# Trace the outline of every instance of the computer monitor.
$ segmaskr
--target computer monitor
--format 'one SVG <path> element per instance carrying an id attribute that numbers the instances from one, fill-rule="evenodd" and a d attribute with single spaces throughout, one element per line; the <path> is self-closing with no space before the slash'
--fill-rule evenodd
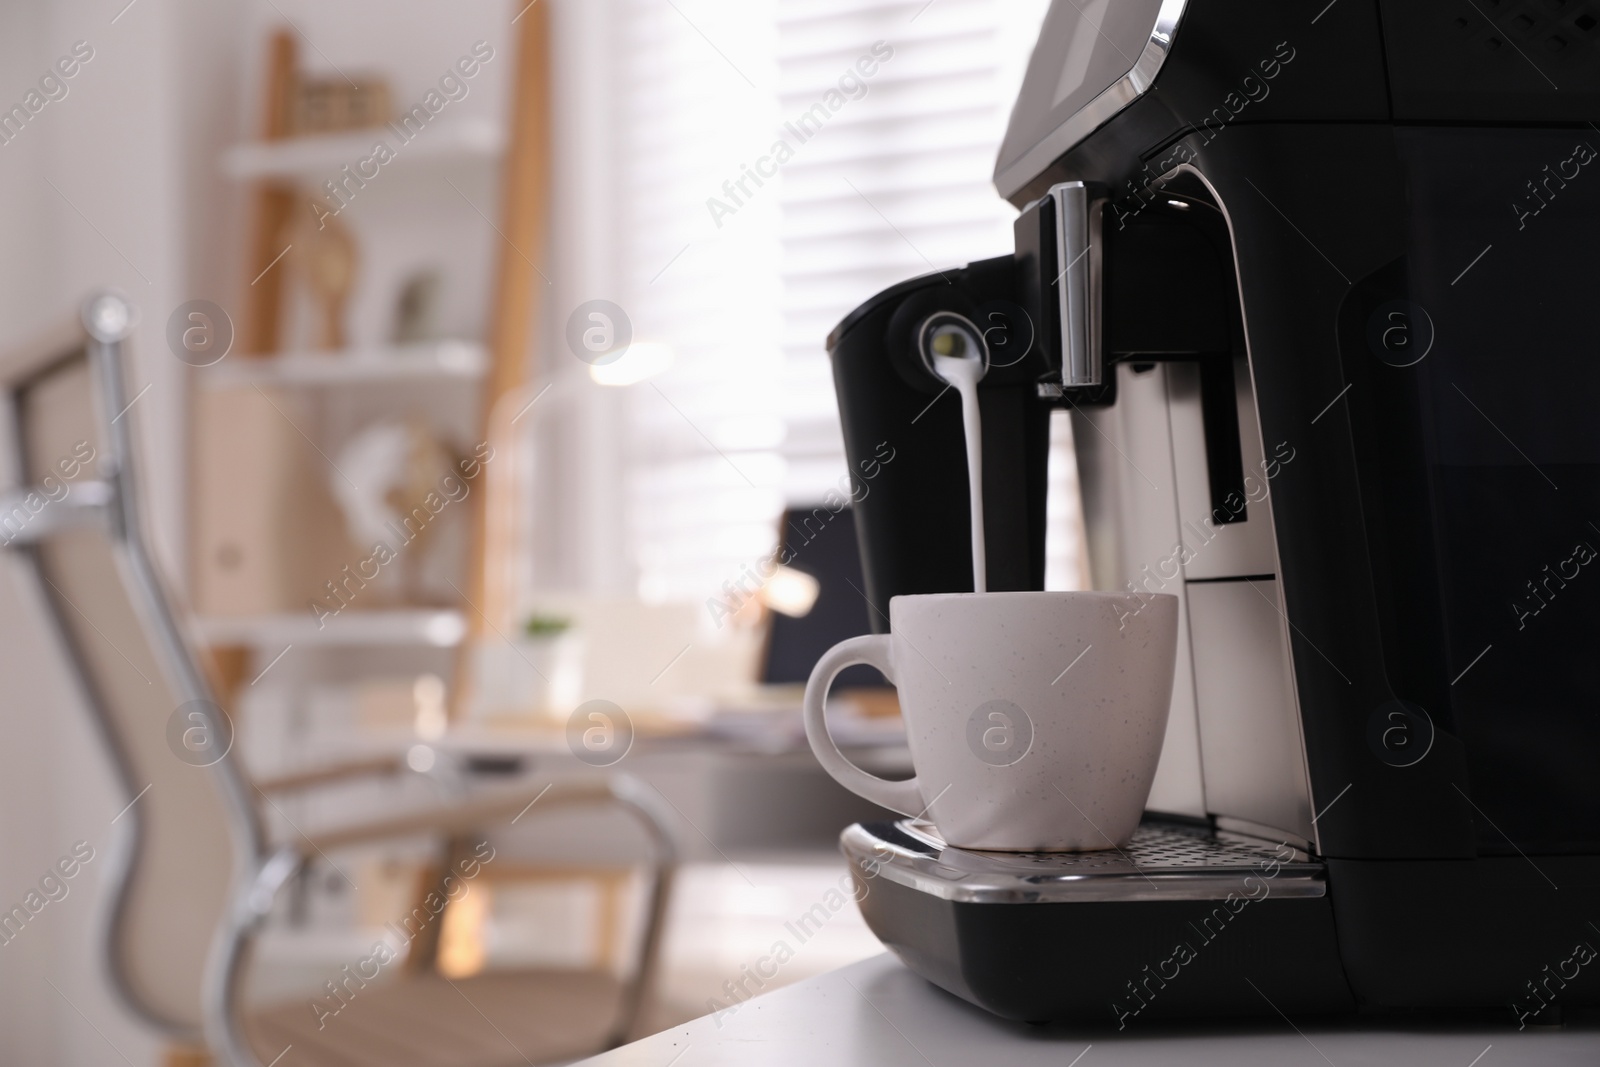
<path id="1" fill-rule="evenodd" d="M 787 566 L 815 577 L 821 589 L 809 612 L 798 617 L 772 612 L 762 667 L 763 683 L 804 683 L 821 655 L 840 640 L 872 632 L 853 514 L 848 507 L 834 513 L 822 505 L 812 508 L 793 506 L 784 512 L 781 522 L 781 555 Z M 834 689 L 886 685 L 881 674 L 869 666 L 852 666 L 840 674 Z"/>

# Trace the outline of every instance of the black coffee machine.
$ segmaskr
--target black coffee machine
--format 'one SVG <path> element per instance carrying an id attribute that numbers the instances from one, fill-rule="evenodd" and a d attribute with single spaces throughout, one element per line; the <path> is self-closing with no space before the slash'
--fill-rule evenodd
<path id="1" fill-rule="evenodd" d="M 989 360 L 980 388 L 989 589 L 1042 589 L 1051 411 L 1068 409 L 1095 587 L 1183 598 L 1179 662 L 1166 744 L 1145 823 L 1127 849 L 1067 856 L 961 853 L 916 819 L 851 826 L 844 835 L 870 926 L 909 966 L 949 991 L 1008 1018 L 1138 1022 L 1170 1016 L 1461 1009 L 1498 1011 L 1526 1026 L 1600 1002 L 1600 359 L 1592 318 L 1600 267 L 1600 5 L 1576 0 L 1345 0 L 1269 5 L 1231 0 L 1057 0 L 1048 13 L 996 167 L 997 189 L 1018 208 L 1016 253 L 917 278 L 880 293 L 848 316 L 828 339 L 851 467 L 894 450 L 856 511 L 873 624 L 883 630 L 893 595 L 973 589 L 961 405 L 925 367 L 929 321 L 962 324 Z"/>

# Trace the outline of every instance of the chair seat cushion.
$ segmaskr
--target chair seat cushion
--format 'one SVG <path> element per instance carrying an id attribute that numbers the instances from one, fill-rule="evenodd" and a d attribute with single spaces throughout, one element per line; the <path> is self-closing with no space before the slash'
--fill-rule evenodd
<path id="1" fill-rule="evenodd" d="M 523 1067 L 601 1052 L 617 1018 L 622 985 L 608 974 L 573 970 L 492 972 L 454 981 L 432 973 L 402 976 L 355 990 L 336 1014 L 317 1011 L 308 1000 L 280 1005 L 255 1013 L 246 1024 L 260 1061 L 269 1063 L 290 1045 L 294 1046 L 282 1067 Z M 324 1010 L 336 1002 L 321 1000 Z"/>

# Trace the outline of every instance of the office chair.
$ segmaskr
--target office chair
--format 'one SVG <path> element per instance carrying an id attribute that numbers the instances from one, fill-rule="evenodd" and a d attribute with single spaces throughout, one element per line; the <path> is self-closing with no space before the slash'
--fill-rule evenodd
<path id="1" fill-rule="evenodd" d="M 12 490 L 0 494 L 0 538 L 26 565 L 131 804 L 123 814 L 105 951 L 116 990 L 134 1012 L 177 1042 L 204 1043 L 214 1058 L 233 1067 L 317 1065 L 516 1065 L 576 1057 L 622 1043 L 635 1025 L 656 969 L 676 850 L 654 792 L 625 776 L 562 781 L 538 789 L 501 787 L 452 802 L 273 843 L 265 832 L 261 807 L 270 792 L 301 791 L 395 769 L 372 759 L 267 783 L 251 783 L 231 745 L 202 760 L 178 758 L 185 730 L 213 738 L 232 736 L 145 546 L 122 360 L 135 312 L 125 299 L 107 291 L 89 299 L 78 322 L 22 350 L 0 356 L 0 426 L 12 436 Z M 604 973 L 548 970 L 495 971 L 453 981 L 423 967 L 391 965 L 380 982 L 330 975 L 344 992 L 337 1013 L 317 1011 L 305 1001 L 263 1011 L 246 1010 L 240 996 L 249 949 L 285 883 L 333 849 L 432 835 L 443 842 L 446 864 L 539 798 L 535 816 L 565 805 L 615 805 L 641 824 L 653 846 L 643 931 L 626 980 Z M 440 881 L 441 901 L 456 896 Z M 431 917 L 435 938 L 444 915 Z M 89 451 L 94 464 L 73 464 Z"/>

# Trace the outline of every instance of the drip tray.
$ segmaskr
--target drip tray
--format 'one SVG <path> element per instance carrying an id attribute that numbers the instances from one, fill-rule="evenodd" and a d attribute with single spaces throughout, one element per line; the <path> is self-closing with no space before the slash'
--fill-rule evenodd
<path id="1" fill-rule="evenodd" d="M 921 819 L 851 825 L 841 835 L 841 846 L 858 878 L 879 878 L 950 902 L 1015 904 L 1105 901 L 1133 902 L 1148 901 L 1223 900 L 1232 895 L 1253 898 L 1265 893 L 1278 900 L 1324 897 L 1326 893 L 1326 866 L 1295 846 L 1188 824 L 1145 821 L 1125 848 L 1090 852 L 987 852 L 947 847 L 932 824 Z"/>

